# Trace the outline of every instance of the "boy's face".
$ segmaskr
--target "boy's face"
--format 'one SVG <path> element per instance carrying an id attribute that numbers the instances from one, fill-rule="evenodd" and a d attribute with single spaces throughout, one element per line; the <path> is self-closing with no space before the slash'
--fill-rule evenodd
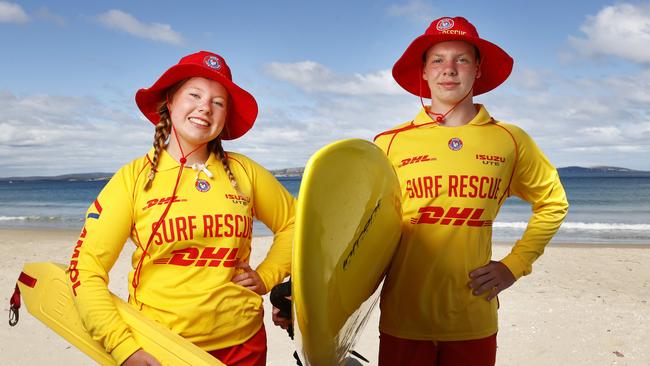
<path id="1" fill-rule="evenodd" d="M 474 46 L 468 43 L 460 41 L 448 41 L 435 44 L 425 53 L 425 61 L 423 73 L 423 79 L 427 81 L 431 94 L 433 104 L 439 104 L 452 105 L 464 98 L 473 86 L 474 80 L 480 76 L 480 71 L 479 64 Z"/>

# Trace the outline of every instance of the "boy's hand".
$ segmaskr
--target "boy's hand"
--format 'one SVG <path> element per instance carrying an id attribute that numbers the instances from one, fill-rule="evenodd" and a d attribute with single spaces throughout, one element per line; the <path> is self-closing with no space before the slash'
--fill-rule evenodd
<path id="1" fill-rule="evenodd" d="M 516 280 L 514 276 L 510 271 L 502 262 L 492 261 L 484 266 L 476 269 L 469 274 L 470 280 L 468 287 L 472 289 L 473 295 L 479 296 L 488 291 L 490 291 L 485 300 L 489 301 L 496 297 L 499 293 L 512 285 Z"/>

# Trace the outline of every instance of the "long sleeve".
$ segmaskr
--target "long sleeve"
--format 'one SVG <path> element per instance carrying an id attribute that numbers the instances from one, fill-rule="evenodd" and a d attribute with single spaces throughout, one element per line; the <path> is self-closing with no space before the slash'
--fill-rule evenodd
<path id="1" fill-rule="evenodd" d="M 253 208 L 256 217 L 270 228 L 274 235 L 273 243 L 266 257 L 256 269 L 268 291 L 281 282 L 290 273 L 291 269 L 292 246 L 294 231 L 295 199 L 277 180 L 272 174 L 262 167 L 251 161 L 254 172 L 252 179 L 254 194 Z"/>
<path id="2" fill-rule="evenodd" d="M 107 286 L 109 281 L 108 273 L 118 257 L 130 233 L 133 223 L 133 212 L 132 187 L 127 169 L 122 168 L 108 183 L 88 210 L 84 227 L 73 253 L 70 265 L 71 269 L 75 268 L 79 276 L 71 276 L 74 299 L 84 325 L 95 340 L 99 341 L 115 359 L 119 365 L 140 347 L 132 336 L 128 327 L 122 319 L 116 309 Z"/>
<path id="3" fill-rule="evenodd" d="M 558 230 L 568 211 L 568 201 L 556 169 L 548 160 L 532 139 L 524 131 L 513 127 L 512 131 L 517 142 L 518 160 L 510 188 L 510 193 L 521 198 L 531 204 L 532 212 L 527 227 L 520 240 L 518 240 L 510 252 L 502 261 L 510 270 L 516 278 L 529 274 L 532 270 L 532 264 L 543 252 L 545 247 Z"/>

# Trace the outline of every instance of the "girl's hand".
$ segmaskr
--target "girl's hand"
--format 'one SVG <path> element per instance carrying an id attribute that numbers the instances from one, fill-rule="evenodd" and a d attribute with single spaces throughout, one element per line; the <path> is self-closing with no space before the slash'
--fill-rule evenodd
<path id="1" fill-rule="evenodd" d="M 122 366 L 162 366 L 153 356 L 146 352 L 141 348 L 134 353 L 126 359 Z"/>
<path id="2" fill-rule="evenodd" d="M 235 267 L 244 271 L 244 272 L 236 275 L 232 278 L 232 282 L 239 285 L 244 287 L 260 295 L 266 294 L 267 290 L 265 285 L 256 271 L 251 268 L 248 263 L 242 262 L 238 262 Z"/>

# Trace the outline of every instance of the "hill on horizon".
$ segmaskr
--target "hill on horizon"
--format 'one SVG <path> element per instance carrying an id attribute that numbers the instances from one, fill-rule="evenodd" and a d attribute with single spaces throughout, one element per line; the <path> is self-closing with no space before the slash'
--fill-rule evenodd
<path id="1" fill-rule="evenodd" d="M 605 166 L 583 167 L 577 166 L 558 167 L 558 173 L 563 177 L 596 177 L 600 176 L 633 177 L 650 177 L 650 171 L 635 170 L 621 167 Z M 50 176 L 5 177 L 0 178 L 0 182 L 17 181 L 94 181 L 109 180 L 114 173 L 102 172 L 87 173 L 69 174 Z M 298 167 L 294 168 L 290 168 L 271 170 L 272 174 L 279 178 L 301 177 L 304 171 L 304 167 Z"/>
<path id="2" fill-rule="evenodd" d="M 634 170 L 626 168 L 609 166 L 581 167 L 579 166 L 570 166 L 558 168 L 558 172 L 561 177 L 584 177 L 597 176 L 636 177 L 641 177 L 650 176 L 650 171 L 646 171 Z"/>

